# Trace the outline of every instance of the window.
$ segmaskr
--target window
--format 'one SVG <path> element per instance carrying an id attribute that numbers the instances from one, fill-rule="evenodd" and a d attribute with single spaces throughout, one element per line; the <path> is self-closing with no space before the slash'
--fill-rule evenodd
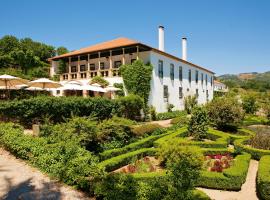
<path id="1" fill-rule="evenodd" d="M 208 77 L 206 73 L 205 77 L 206 87 L 208 83 L 207 84 L 208 81 Z"/>
<path id="2" fill-rule="evenodd" d="M 170 64 L 170 76 L 171 80 L 174 80 L 174 65 L 172 64 Z"/>
<path id="3" fill-rule="evenodd" d="M 213 76 L 211 76 L 211 88 L 213 85 Z"/>
<path id="4" fill-rule="evenodd" d="M 201 85 L 203 85 L 203 81 L 204 77 L 203 78 L 203 73 L 201 73 Z"/>
<path id="5" fill-rule="evenodd" d="M 168 98 L 169 94 L 168 93 L 168 86 L 166 85 L 164 85 L 163 92 L 163 94 L 165 102 L 168 102 Z"/>
<path id="6" fill-rule="evenodd" d="M 93 70 L 94 72 L 95 68 L 95 64 L 90 64 L 90 70 Z"/>
<path id="7" fill-rule="evenodd" d="M 101 62 L 100 65 L 100 70 L 104 70 L 105 67 L 104 62 Z"/>
<path id="8" fill-rule="evenodd" d="M 200 97 L 199 96 L 199 92 L 197 88 L 196 90 L 196 98 Z"/>
<path id="9" fill-rule="evenodd" d="M 57 90 L 57 95 L 60 95 L 60 90 Z"/>
<path id="10" fill-rule="evenodd" d="M 191 69 L 189 69 L 189 76 L 188 74 L 189 78 L 189 83 L 191 83 Z"/>
<path id="11" fill-rule="evenodd" d="M 119 68 L 122 64 L 122 62 L 120 61 L 115 61 L 114 64 L 114 68 Z"/>
<path id="12" fill-rule="evenodd" d="M 80 71 L 82 72 L 86 71 L 86 66 L 84 65 L 80 65 Z"/>
<path id="13" fill-rule="evenodd" d="M 71 73 L 77 72 L 77 66 L 71 66 Z"/>
<path id="14" fill-rule="evenodd" d="M 209 93 L 207 89 L 206 91 L 206 99 L 208 102 L 209 98 Z"/>
<path id="15" fill-rule="evenodd" d="M 197 69 L 196 72 L 196 74 L 195 79 L 197 85 L 198 83 L 199 73 Z"/>
<path id="16" fill-rule="evenodd" d="M 179 81 L 182 81 L 183 79 L 183 69 L 181 65 L 179 68 Z"/>
<path id="17" fill-rule="evenodd" d="M 158 74 L 159 78 L 163 78 L 163 62 L 164 61 L 160 60 L 158 62 Z"/>
<path id="18" fill-rule="evenodd" d="M 181 87 L 179 87 L 179 99 L 182 99 L 183 97 L 183 88 Z"/>

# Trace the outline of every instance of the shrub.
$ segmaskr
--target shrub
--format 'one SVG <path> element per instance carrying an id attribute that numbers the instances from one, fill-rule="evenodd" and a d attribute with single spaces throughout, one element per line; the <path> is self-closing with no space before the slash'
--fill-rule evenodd
<path id="1" fill-rule="evenodd" d="M 264 132 L 264 129 L 262 128 L 257 128 L 256 135 L 252 137 L 251 137 L 250 141 L 250 145 L 255 148 L 259 149 L 270 150 L 270 139 L 268 129 Z"/>
<path id="2" fill-rule="evenodd" d="M 185 111 L 189 114 L 191 114 L 192 110 L 197 104 L 197 97 L 195 96 L 187 96 L 186 98 L 185 96 L 184 103 L 185 107 Z"/>
<path id="3" fill-rule="evenodd" d="M 172 112 L 172 111 L 174 107 L 174 105 L 172 104 L 167 104 L 167 108 L 168 112 Z"/>
<path id="4" fill-rule="evenodd" d="M 98 84 L 102 86 L 103 87 L 105 87 L 109 85 L 109 82 L 102 77 L 100 76 L 96 76 L 91 79 L 91 84 L 97 83 Z"/>
<path id="5" fill-rule="evenodd" d="M 128 119 L 117 117 L 113 117 L 113 118 L 106 120 L 105 120 L 98 124 L 97 128 L 98 130 L 97 136 L 99 141 L 100 141 L 103 143 L 114 141 L 118 141 L 121 145 L 122 146 L 128 143 L 130 138 L 132 137 L 131 126 L 135 124 L 135 122 Z"/>
<path id="6" fill-rule="evenodd" d="M 244 110 L 247 114 L 253 114 L 257 111 L 258 107 L 256 103 L 256 101 L 255 97 L 251 96 L 250 96 L 243 98 L 242 106 Z"/>
<path id="7" fill-rule="evenodd" d="M 49 140 L 44 137 L 38 137 L 34 138 L 23 134 L 23 130 L 20 126 L 19 128 L 10 123 L 8 124 L 0 124 L 0 144 L 15 155 L 20 158 L 27 160 L 42 171 L 68 184 L 84 190 L 89 190 L 92 183 L 88 180 L 93 180 L 98 175 L 102 174 L 102 172 L 97 165 L 98 161 L 97 157 L 79 146 L 78 140 L 71 138 L 64 140 L 58 141 Z"/>
<path id="8" fill-rule="evenodd" d="M 150 106 L 149 111 L 151 118 L 151 120 L 155 121 L 157 118 L 156 110 L 154 106 Z"/>
<path id="9" fill-rule="evenodd" d="M 214 100 L 210 103 L 207 106 L 210 121 L 220 130 L 230 130 L 231 127 L 235 130 L 237 129 L 236 128 L 242 120 L 244 116 L 244 114 L 242 109 L 239 103 L 234 99 L 228 98 L 222 97 L 224 98 L 218 98 Z"/>
<path id="10" fill-rule="evenodd" d="M 263 156 L 260 161 L 259 164 L 258 174 L 257 179 L 257 187 L 260 198 L 266 200 L 270 200 L 270 167 L 269 169 L 270 163 L 270 156 Z"/>
<path id="11" fill-rule="evenodd" d="M 26 126 L 31 126 L 33 122 L 44 122 L 45 119 L 49 117 L 52 123 L 56 123 L 63 122 L 64 120 L 73 116 L 95 116 L 99 120 L 110 118 L 116 110 L 120 110 L 116 107 L 118 106 L 114 101 L 104 98 L 98 97 L 94 98 L 72 97 L 48 97 L 43 96 L 29 99 L 20 100 L 16 100 L 5 102 L 0 103 L 0 114 L 2 118 L 6 118 L 13 121 L 18 121 L 22 124 Z"/>
<path id="12" fill-rule="evenodd" d="M 190 121 L 189 122 L 188 127 L 189 135 L 193 137 L 196 140 L 201 140 L 206 138 L 208 129 L 208 115 L 206 109 L 202 107 L 198 107 L 194 109 L 193 109 Z"/>
<path id="13" fill-rule="evenodd" d="M 181 116 L 186 115 L 186 112 L 184 111 L 174 111 L 170 112 L 158 113 L 156 117 L 158 121 L 159 120 L 163 120 L 170 119 Z"/>
<path id="14" fill-rule="evenodd" d="M 199 151 L 195 150 L 189 147 L 181 147 L 172 143 L 171 142 L 170 146 L 164 145 L 166 146 L 161 146 L 159 153 L 162 160 L 166 159 L 166 164 L 168 171 L 168 178 L 169 190 L 167 196 L 170 199 L 190 199 L 192 195 L 192 191 L 200 175 L 200 171 L 202 167 L 202 156 Z"/>
<path id="15" fill-rule="evenodd" d="M 144 106 L 144 102 L 142 98 L 136 95 L 132 94 L 129 95 L 124 97 L 120 97 L 115 101 L 118 103 L 119 111 L 118 109 L 118 114 L 123 116 L 124 117 L 134 120 L 134 119 L 138 119 L 137 120 L 141 118 L 141 110 L 142 110 Z"/>
<path id="16" fill-rule="evenodd" d="M 122 83 L 114 83 L 113 86 L 120 89 L 121 90 L 119 90 L 115 92 L 117 96 L 122 96 L 120 97 L 125 96 L 124 89 L 124 87 Z"/>
<path id="17" fill-rule="evenodd" d="M 135 134 L 137 136 L 151 135 L 153 132 L 157 130 L 162 128 L 163 127 L 156 123 L 148 123 L 150 124 L 145 124 L 133 126 L 132 129 L 133 134 Z"/>

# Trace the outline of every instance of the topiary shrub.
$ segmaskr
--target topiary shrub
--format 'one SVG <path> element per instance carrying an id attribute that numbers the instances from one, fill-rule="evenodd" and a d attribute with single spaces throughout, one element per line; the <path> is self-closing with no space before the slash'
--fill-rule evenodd
<path id="1" fill-rule="evenodd" d="M 188 129 L 188 135 L 193 137 L 196 140 L 201 140 L 206 138 L 207 137 L 208 125 L 209 120 L 208 119 L 208 115 L 207 110 L 203 107 L 196 107 L 192 112 L 191 119 L 189 120 Z"/>
<path id="2" fill-rule="evenodd" d="M 221 98 L 217 98 L 207 105 L 207 108 L 210 120 L 213 124 L 215 126 L 220 130 L 226 131 L 231 130 L 237 130 L 237 126 L 241 123 L 244 117 L 244 113 L 241 106 L 237 100 L 232 98 L 227 98 L 223 97 Z"/>
<path id="3" fill-rule="evenodd" d="M 270 200 L 270 166 L 270 156 L 263 156 L 259 162 L 259 166 L 257 180 L 257 187 L 260 198 L 266 200 Z"/>
<path id="4" fill-rule="evenodd" d="M 189 114 L 191 114 L 192 110 L 197 104 L 197 97 L 195 96 L 189 96 L 185 97 L 184 101 L 185 111 Z"/>

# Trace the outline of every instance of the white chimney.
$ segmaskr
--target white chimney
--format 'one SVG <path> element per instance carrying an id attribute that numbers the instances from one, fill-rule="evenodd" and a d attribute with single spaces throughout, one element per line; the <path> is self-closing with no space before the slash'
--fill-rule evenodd
<path id="1" fill-rule="evenodd" d="M 188 38 L 184 37 L 182 39 L 182 59 L 186 61 L 187 61 L 187 39 Z"/>
<path id="2" fill-rule="evenodd" d="M 160 51 L 164 51 L 164 27 L 163 26 L 159 26 L 159 49 Z"/>

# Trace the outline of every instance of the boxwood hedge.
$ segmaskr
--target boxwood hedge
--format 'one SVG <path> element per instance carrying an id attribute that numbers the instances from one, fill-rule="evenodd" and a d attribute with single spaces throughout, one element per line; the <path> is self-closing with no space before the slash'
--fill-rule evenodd
<path id="1" fill-rule="evenodd" d="M 261 198 L 262 199 L 266 200 L 270 200 L 270 156 L 263 156 L 260 161 L 259 164 L 258 174 L 257 179 L 257 187 L 258 193 Z"/>

